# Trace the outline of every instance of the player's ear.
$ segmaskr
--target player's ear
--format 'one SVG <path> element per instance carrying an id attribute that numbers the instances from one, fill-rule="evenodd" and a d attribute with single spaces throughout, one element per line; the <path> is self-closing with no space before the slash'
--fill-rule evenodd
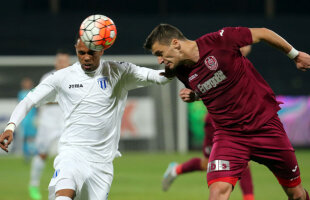
<path id="1" fill-rule="evenodd" d="M 172 39 L 171 43 L 172 47 L 178 50 L 180 50 L 181 47 L 180 42 L 178 39 Z"/>

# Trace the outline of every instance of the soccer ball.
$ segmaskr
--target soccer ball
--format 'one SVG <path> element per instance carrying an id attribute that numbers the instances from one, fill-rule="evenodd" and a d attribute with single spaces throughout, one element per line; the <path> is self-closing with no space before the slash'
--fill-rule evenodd
<path id="1" fill-rule="evenodd" d="M 81 39 L 86 46 L 90 49 L 95 51 L 99 51 L 103 49 L 105 50 L 112 46 L 115 41 L 117 33 L 116 27 L 113 21 L 109 18 L 103 15 L 95 14 L 97 15 L 92 15 L 86 18 L 82 23 L 80 27 L 79 34 Z"/>

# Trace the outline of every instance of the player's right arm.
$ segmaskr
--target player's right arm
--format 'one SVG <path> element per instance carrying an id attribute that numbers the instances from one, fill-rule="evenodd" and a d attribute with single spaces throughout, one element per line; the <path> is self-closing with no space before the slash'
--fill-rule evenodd
<path id="1" fill-rule="evenodd" d="M 55 79 L 56 78 L 52 77 L 48 79 L 47 79 L 38 85 L 35 89 L 28 93 L 26 97 L 17 105 L 11 115 L 10 120 L 7 126 L 4 131 L 0 136 L 0 148 L 7 152 L 8 152 L 8 147 L 13 140 L 13 133 L 16 127 L 17 127 L 27 114 L 34 105 L 38 105 L 43 102 L 53 101 L 54 96 L 56 96 L 55 83 Z"/>
<path id="2" fill-rule="evenodd" d="M 250 28 L 250 31 L 252 35 L 252 39 L 253 43 L 257 43 L 261 41 L 264 41 L 288 55 L 289 57 L 295 61 L 296 65 L 299 70 L 305 71 L 310 68 L 310 55 L 306 53 L 299 51 L 295 50 L 292 45 L 289 44 L 286 40 L 276 33 L 266 28 Z"/>
<path id="3" fill-rule="evenodd" d="M 13 139 L 13 133 L 16 127 L 24 118 L 30 110 L 34 105 L 34 103 L 27 95 L 15 108 L 12 114 L 9 122 L 3 133 L 1 134 L 0 139 L 0 146 L 4 151 L 8 152 L 8 147 L 12 141 Z"/>

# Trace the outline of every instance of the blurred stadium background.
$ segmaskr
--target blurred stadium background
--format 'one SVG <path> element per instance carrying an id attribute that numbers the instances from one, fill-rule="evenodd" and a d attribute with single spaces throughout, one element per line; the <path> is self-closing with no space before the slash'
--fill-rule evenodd
<path id="1" fill-rule="evenodd" d="M 152 56 L 142 48 L 144 40 L 154 26 L 160 23 L 170 23 L 180 28 L 189 39 L 195 39 L 208 32 L 212 32 L 226 26 L 267 27 L 280 34 L 299 50 L 310 53 L 310 0 L 233 0 L 201 0 L 193 1 L 161 0 L 151 1 L 135 0 L 131 1 L 119 0 L 110 1 L 96 0 L 9 0 L 1 3 L 0 14 L 2 20 L 0 36 L 1 40 L 0 57 L 0 128 L 4 128 L 17 101 L 16 97 L 20 87 L 20 82 L 23 77 L 31 77 L 36 85 L 43 74 L 53 69 L 55 51 L 60 48 L 68 49 L 72 54 L 72 62 L 76 61 L 74 46 L 75 39 L 79 26 L 83 19 L 92 14 L 103 14 L 112 18 L 117 26 L 118 34 L 116 41 L 112 48 L 106 51 L 104 58 L 122 61 L 129 61 L 139 65 L 154 68 L 160 68 L 156 62 L 156 58 Z M 175 81 L 164 87 L 151 87 L 131 91 L 123 120 L 120 150 L 124 153 L 124 157 L 116 160 L 116 172 L 110 199 L 199 199 L 207 197 L 205 175 L 198 173 L 189 176 L 165 194 L 160 191 L 160 180 L 166 166 L 172 160 L 182 161 L 191 156 L 202 156 L 200 150 L 204 134 L 202 130 L 203 118 L 206 112 L 200 103 L 186 105 L 177 98 L 178 89 L 183 86 Z M 284 103 L 279 113 L 293 145 L 296 149 L 304 179 L 304 186 L 310 189 L 310 107 L 309 72 L 304 73 L 296 70 L 294 63 L 281 53 L 262 43 L 253 46 L 249 59 L 251 60 L 278 96 L 278 99 Z M 27 186 L 29 178 L 29 167 L 21 157 L 21 147 L 22 135 L 17 132 L 17 139 L 9 156 L 1 152 L 0 157 L 0 175 L 3 179 L 0 184 L 1 200 L 27 199 Z M 253 163 L 255 193 L 262 199 L 284 199 L 283 193 L 268 170 Z M 48 167 L 43 188 L 46 189 L 52 170 L 52 159 Z M 273 192 L 268 193 L 269 189 L 274 189 L 279 196 L 268 198 Z M 234 192 L 232 199 L 240 199 L 239 192 Z M 140 168 L 136 168 L 135 162 L 140 164 Z"/>

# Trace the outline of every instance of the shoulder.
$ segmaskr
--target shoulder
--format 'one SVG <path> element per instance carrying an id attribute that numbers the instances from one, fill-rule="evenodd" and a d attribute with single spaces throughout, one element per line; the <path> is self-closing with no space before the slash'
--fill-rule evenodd
<path id="1" fill-rule="evenodd" d="M 121 61 L 116 61 L 104 60 L 103 63 L 104 66 L 109 65 L 110 67 L 117 68 L 124 68 L 132 66 L 130 65 L 135 65 L 129 62 Z"/>
<path id="2" fill-rule="evenodd" d="M 223 36 L 223 34 L 227 27 L 224 27 L 224 28 L 217 30 L 218 31 L 208 33 L 203 35 L 196 40 L 198 41 L 216 41 L 214 40 L 220 39 L 221 36 Z"/>
<path id="3" fill-rule="evenodd" d="M 227 34 L 245 34 L 250 33 L 250 31 L 248 27 L 245 27 L 239 26 L 237 27 L 225 27 L 220 30 L 219 31 L 223 33 L 222 35 L 224 36 L 225 31 L 226 33 Z"/>
<path id="4" fill-rule="evenodd" d="M 249 44 L 251 44 L 251 33 L 248 27 L 223 27 L 215 32 L 209 33 L 204 35 L 197 39 L 197 44 L 202 47 L 219 48 L 232 48 L 238 50 L 240 46 L 245 46 Z"/>
<path id="5" fill-rule="evenodd" d="M 69 76 L 71 76 L 75 74 L 74 72 L 77 72 L 78 63 L 76 63 L 68 67 L 58 70 L 51 71 L 48 76 L 44 79 L 42 77 L 43 81 L 41 82 L 51 82 L 61 80 Z"/>
<path id="6" fill-rule="evenodd" d="M 245 34 L 250 33 L 250 32 L 249 28 L 245 27 L 238 26 L 240 27 L 224 27 L 214 32 L 208 33 L 204 35 L 197 39 L 198 40 L 212 40 L 221 39 L 232 36 L 239 34 Z"/>
<path id="7" fill-rule="evenodd" d="M 218 43 L 221 43 L 224 29 L 221 29 L 215 32 L 208 33 L 203 35 L 197 39 L 196 40 L 197 44 L 201 47 L 199 48 L 206 48 L 211 47 L 215 45 L 218 45 Z"/>
<path id="8" fill-rule="evenodd" d="M 59 77 L 71 75 L 78 72 L 80 68 L 81 71 L 81 66 L 79 62 L 77 62 L 72 65 L 65 68 L 61 69 L 58 70 L 53 72 L 52 74 L 56 75 L 54 76 L 59 76 Z"/>
<path id="9" fill-rule="evenodd" d="M 40 82 L 41 82 L 55 72 L 55 70 L 51 70 L 53 71 L 50 71 L 46 73 L 41 77 Z"/>
<path id="10" fill-rule="evenodd" d="M 129 62 L 121 61 L 105 61 L 107 60 L 103 61 L 102 62 L 104 72 L 106 70 L 114 71 L 115 72 L 124 73 L 130 70 L 131 69 L 138 67 L 136 65 Z"/>

